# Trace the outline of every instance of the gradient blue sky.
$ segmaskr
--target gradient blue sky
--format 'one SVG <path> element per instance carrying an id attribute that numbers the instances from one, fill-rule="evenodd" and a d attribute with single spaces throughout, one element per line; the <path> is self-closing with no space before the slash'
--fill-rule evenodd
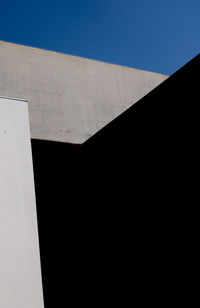
<path id="1" fill-rule="evenodd" d="M 120 64 L 170 75 L 200 52 L 200 0 L 95 0 L 18 0 L 0 1 L 0 40 L 8 41 L 67 53 L 113 63 Z"/>

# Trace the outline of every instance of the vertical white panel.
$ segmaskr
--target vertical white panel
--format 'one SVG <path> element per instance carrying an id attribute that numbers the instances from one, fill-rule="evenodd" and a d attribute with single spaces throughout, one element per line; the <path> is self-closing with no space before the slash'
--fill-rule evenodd
<path id="1" fill-rule="evenodd" d="M 36 209 L 34 187 L 32 161 L 27 102 L 16 100 L 0 98 L 0 308 L 43 308 L 43 302 L 39 248 Z"/>

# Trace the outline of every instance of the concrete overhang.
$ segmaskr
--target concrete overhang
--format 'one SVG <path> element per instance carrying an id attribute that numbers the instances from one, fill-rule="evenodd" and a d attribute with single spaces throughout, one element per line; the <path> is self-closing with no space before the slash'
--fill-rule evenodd
<path id="1" fill-rule="evenodd" d="M 16 44 L 0 41 L 0 95 L 3 96 L 24 98 L 29 101 L 29 113 L 31 134 L 30 138 L 81 144 L 135 103 L 153 89 L 165 80 L 168 76 L 146 71 L 118 65 L 106 63 L 61 53 Z"/>

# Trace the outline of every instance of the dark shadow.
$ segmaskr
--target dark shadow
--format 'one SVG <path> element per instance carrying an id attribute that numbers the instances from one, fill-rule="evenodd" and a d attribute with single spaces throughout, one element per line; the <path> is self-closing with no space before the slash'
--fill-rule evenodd
<path id="1" fill-rule="evenodd" d="M 78 160 L 79 146 L 77 145 L 68 144 L 38 140 L 32 140 L 32 148 L 36 195 L 39 232 L 41 259 L 45 308 L 56 307 L 63 307 L 68 302 L 70 298 L 76 297 L 76 283 L 80 281 L 81 269 L 80 260 L 82 260 L 79 255 L 83 249 L 78 240 L 79 226 L 78 219 L 78 205 L 79 193 L 78 189 L 79 185 L 79 164 Z"/>
<path id="2" fill-rule="evenodd" d="M 192 232 L 192 240 L 197 241 L 199 242 L 200 240 L 200 232 L 198 231 L 194 231 L 196 232 Z"/>
<path id="3" fill-rule="evenodd" d="M 175 253 L 180 242 L 187 242 L 193 226 L 199 227 L 198 177 L 199 171 L 198 161 L 199 157 L 199 85 L 200 55 L 194 59 L 82 145 L 75 145 L 44 141 L 32 140 L 33 159 L 35 178 L 43 279 L 46 308 L 64 306 L 72 302 L 72 306 L 79 305 L 95 306 L 106 304 L 128 305 L 132 293 L 130 279 L 135 276 L 138 284 L 133 291 L 140 295 L 139 287 L 145 275 L 146 283 L 152 284 L 151 278 L 158 274 L 164 275 L 173 268 Z M 155 290 L 162 293 L 161 286 L 157 285 Z M 150 293 L 145 296 L 152 297 Z"/>

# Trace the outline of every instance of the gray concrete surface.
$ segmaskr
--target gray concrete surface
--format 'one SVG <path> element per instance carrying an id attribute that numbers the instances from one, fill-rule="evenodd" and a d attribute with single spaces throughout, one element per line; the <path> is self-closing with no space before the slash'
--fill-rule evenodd
<path id="1" fill-rule="evenodd" d="M 39 249 L 36 210 L 32 162 L 30 139 L 30 133 L 28 117 L 28 109 L 27 102 L 5 99 L 0 98 L 0 308 L 43 308 L 43 301 L 41 275 Z"/>
<path id="2" fill-rule="evenodd" d="M 30 102 L 29 107 L 29 111 L 31 134 L 32 138 L 75 143 L 82 143 L 104 126 L 116 117 L 158 85 L 165 80 L 167 76 L 155 73 L 107 63 L 50 51 L 0 41 L 0 96 L 18 97 L 26 99 Z"/>

